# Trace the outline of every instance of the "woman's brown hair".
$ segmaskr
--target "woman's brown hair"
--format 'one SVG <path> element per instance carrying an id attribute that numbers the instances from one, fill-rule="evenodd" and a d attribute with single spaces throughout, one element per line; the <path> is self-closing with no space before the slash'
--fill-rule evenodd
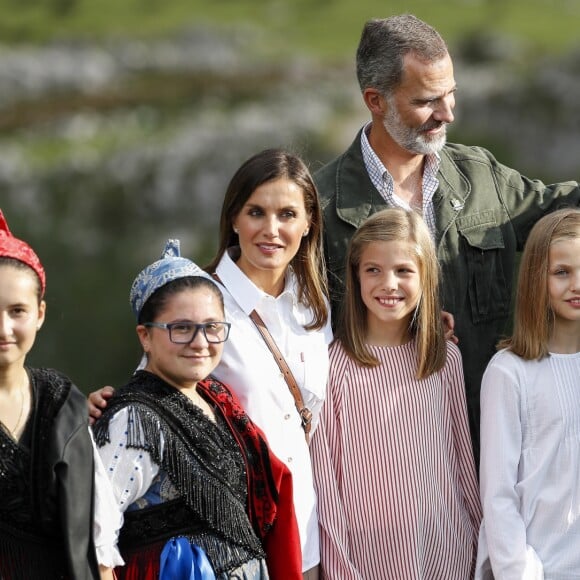
<path id="1" fill-rule="evenodd" d="M 310 221 L 308 235 L 303 237 L 298 251 L 290 264 L 297 278 L 299 291 L 298 300 L 313 310 L 313 319 L 305 328 L 309 330 L 324 328 L 329 316 L 328 295 L 322 244 L 322 215 L 317 191 L 309 171 L 304 162 L 297 156 L 280 149 L 267 149 L 255 155 L 242 164 L 229 183 L 222 206 L 218 249 L 215 257 L 205 268 L 208 273 L 213 274 L 224 254 L 230 247 L 238 245 L 238 237 L 233 230 L 233 222 L 247 201 L 257 188 L 265 183 L 281 179 L 288 179 L 297 185 L 303 193 L 305 209 Z"/>

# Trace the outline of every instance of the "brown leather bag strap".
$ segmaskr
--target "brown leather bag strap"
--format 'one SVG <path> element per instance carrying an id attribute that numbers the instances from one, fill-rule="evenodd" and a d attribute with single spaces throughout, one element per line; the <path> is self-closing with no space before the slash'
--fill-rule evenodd
<path id="1" fill-rule="evenodd" d="M 311 428 L 312 416 L 312 412 L 305 406 L 300 389 L 291 370 L 262 319 L 254 309 L 250 314 L 250 318 L 253 322 L 259 331 L 277 363 L 282 373 L 292 395 L 294 399 L 296 408 L 300 416 L 302 426 L 304 430 L 307 442 L 309 441 L 309 435 Z"/>
<path id="2" fill-rule="evenodd" d="M 309 442 L 309 434 L 311 429 L 312 413 L 304 404 L 301 392 L 293 374 L 286 361 L 262 319 L 254 309 L 249 316 L 257 328 L 266 344 L 271 352 L 281 371 L 292 395 L 294 399 L 296 408 L 300 416 L 302 427 L 304 430 L 307 443 Z M 214 279 L 223 285 L 223 283 L 215 271 L 212 275 Z"/>

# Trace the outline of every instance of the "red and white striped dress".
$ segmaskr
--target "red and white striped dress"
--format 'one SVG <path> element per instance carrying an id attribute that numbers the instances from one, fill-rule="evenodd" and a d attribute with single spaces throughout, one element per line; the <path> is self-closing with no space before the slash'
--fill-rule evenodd
<path id="1" fill-rule="evenodd" d="M 381 363 L 378 367 L 366 368 L 357 365 L 344 351 L 340 343 L 335 341 L 330 350 L 330 372 L 327 396 L 311 446 L 315 482 L 318 498 L 322 569 L 328 580 L 377 580 L 390 579 L 459 580 L 473 577 L 481 510 L 467 417 L 461 356 L 455 344 L 448 343 L 447 362 L 442 370 L 420 381 L 416 380 L 416 353 L 414 341 L 398 347 L 370 347 Z"/>

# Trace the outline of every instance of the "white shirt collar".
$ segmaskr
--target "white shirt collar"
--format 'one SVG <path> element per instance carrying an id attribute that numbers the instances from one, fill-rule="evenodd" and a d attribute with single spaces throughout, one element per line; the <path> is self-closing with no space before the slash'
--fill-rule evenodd
<path id="1" fill-rule="evenodd" d="M 285 287 L 282 293 L 278 297 L 274 298 L 257 287 L 242 271 L 237 265 L 234 260 L 239 256 L 240 250 L 238 246 L 230 248 L 225 252 L 218 265 L 216 271 L 220 279 L 227 288 L 236 288 L 235 295 L 235 299 L 238 304 L 245 314 L 249 315 L 264 299 L 269 300 L 289 299 L 294 306 L 297 302 L 297 281 L 295 276 L 291 267 L 288 267 L 285 283 Z"/>

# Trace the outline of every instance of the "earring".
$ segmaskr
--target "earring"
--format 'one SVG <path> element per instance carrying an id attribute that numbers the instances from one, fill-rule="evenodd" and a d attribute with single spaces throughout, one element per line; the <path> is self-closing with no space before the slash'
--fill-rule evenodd
<path id="1" fill-rule="evenodd" d="M 239 229 L 238 228 L 234 226 L 233 229 L 234 233 L 238 234 L 239 233 Z"/>
<path id="2" fill-rule="evenodd" d="M 309 233 L 309 229 L 308 229 L 303 233 L 303 237 L 307 237 Z"/>

